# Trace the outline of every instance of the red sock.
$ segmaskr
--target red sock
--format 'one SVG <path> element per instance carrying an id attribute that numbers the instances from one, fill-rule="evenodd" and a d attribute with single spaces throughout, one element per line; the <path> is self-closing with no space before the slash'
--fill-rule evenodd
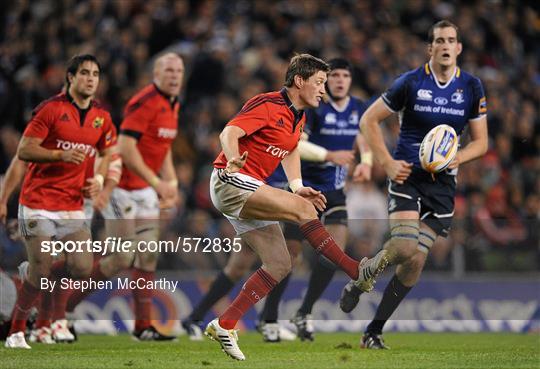
<path id="1" fill-rule="evenodd" d="M 36 328 L 50 327 L 53 314 L 54 304 L 53 294 L 46 290 L 42 290 L 40 296 L 40 301 L 39 305 L 38 314 L 36 318 L 36 325 L 35 323 Z"/>
<path id="2" fill-rule="evenodd" d="M 52 321 L 63 319 L 65 319 L 65 311 L 68 299 L 72 291 L 68 289 L 64 289 L 60 287 L 60 282 L 62 278 L 70 278 L 70 277 L 65 260 L 61 260 L 53 263 L 51 269 L 51 278 L 54 278 L 57 282 L 55 289 L 52 293 L 52 297 L 54 300 L 54 308 L 52 314 Z"/>
<path id="3" fill-rule="evenodd" d="M 222 328 L 229 329 L 233 329 L 238 321 L 247 311 L 251 307 L 264 297 L 275 287 L 278 282 L 268 273 L 261 268 L 259 268 L 255 273 L 251 275 L 234 301 L 219 318 L 219 323 Z"/>
<path id="4" fill-rule="evenodd" d="M 9 335 L 16 333 L 21 331 L 24 332 L 26 328 L 26 323 L 30 310 L 41 291 L 40 289 L 33 286 L 28 281 L 24 281 L 21 287 L 18 292 L 18 295 L 15 306 L 12 313 L 12 320 Z"/>
<path id="5" fill-rule="evenodd" d="M 145 288 L 140 289 L 136 287 L 133 292 L 135 307 L 135 331 L 140 331 L 150 327 L 151 325 L 152 290 Z M 143 279 L 146 281 L 153 281 L 155 277 L 155 273 L 141 270 L 137 268 L 133 268 L 132 275 L 132 280 Z"/>
<path id="6" fill-rule="evenodd" d="M 320 221 L 318 220 L 312 220 L 300 226 L 300 230 L 304 236 L 317 253 L 321 253 L 348 274 L 352 279 L 356 280 L 359 275 L 358 268 L 359 262 L 351 258 L 342 251 Z"/>
<path id="7" fill-rule="evenodd" d="M 64 319 L 66 318 L 66 314 L 65 316 L 67 302 L 73 290 L 69 289 L 65 289 L 61 288 L 57 285 L 54 290 L 52 294 L 54 301 L 54 307 L 52 317 L 53 321 Z"/>
<path id="8" fill-rule="evenodd" d="M 85 289 L 84 291 L 78 290 L 73 291 L 69 297 L 66 308 L 66 312 L 73 312 L 76 306 L 95 290 L 92 289 Z M 100 259 L 94 263 L 92 272 L 89 278 L 98 281 L 103 281 L 108 279 L 102 272 L 100 268 Z"/>

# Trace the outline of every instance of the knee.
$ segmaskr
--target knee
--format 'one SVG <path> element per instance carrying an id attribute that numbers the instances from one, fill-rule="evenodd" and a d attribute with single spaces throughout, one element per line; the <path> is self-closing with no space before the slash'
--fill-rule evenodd
<path id="1" fill-rule="evenodd" d="M 426 254 L 420 251 L 417 251 L 414 255 L 407 259 L 406 264 L 407 264 L 407 268 L 412 271 L 418 272 L 422 270 L 424 266 L 426 258 Z"/>
<path id="2" fill-rule="evenodd" d="M 134 253 L 130 252 L 122 252 L 114 254 L 114 264 L 116 267 L 117 271 L 125 270 L 131 267 L 133 263 L 134 259 Z"/>
<path id="3" fill-rule="evenodd" d="M 42 261 L 38 260 L 30 264 L 28 268 L 28 274 L 31 280 L 39 280 L 42 278 L 49 278 L 51 273 L 51 264 L 50 262 Z"/>
<path id="4" fill-rule="evenodd" d="M 415 255 L 418 251 L 417 247 L 418 241 L 413 239 L 391 238 L 388 242 L 386 247 L 390 256 L 392 264 L 398 264 L 410 259 Z"/>
<path id="5" fill-rule="evenodd" d="M 227 266 L 224 269 L 224 273 L 231 281 L 236 282 L 243 278 L 248 271 L 249 267 L 244 265 L 243 265 L 239 267 L 235 267 Z"/>
<path id="6" fill-rule="evenodd" d="M 90 276 L 92 271 L 92 260 L 90 259 L 87 261 L 77 261 L 70 265 L 69 266 L 69 272 L 72 277 L 76 279 L 82 279 L 86 278 Z"/>
<path id="7" fill-rule="evenodd" d="M 318 215 L 316 210 L 313 204 L 307 200 L 303 198 L 299 198 L 296 205 L 294 203 L 295 215 L 295 222 L 300 223 L 303 221 L 309 220 L 318 219 Z"/>

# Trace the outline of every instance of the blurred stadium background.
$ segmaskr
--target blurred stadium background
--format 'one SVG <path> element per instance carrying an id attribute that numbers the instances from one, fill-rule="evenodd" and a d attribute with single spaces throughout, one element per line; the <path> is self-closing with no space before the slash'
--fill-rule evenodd
<path id="1" fill-rule="evenodd" d="M 174 145 L 174 158 L 183 202 L 176 213 L 165 216 L 162 238 L 235 236 L 230 226 L 213 208 L 207 191 L 212 161 L 220 150 L 218 133 L 247 99 L 260 92 L 280 89 L 289 58 L 296 52 L 307 52 L 326 59 L 338 56 L 346 57 L 354 64 L 353 94 L 367 100 L 379 96 L 396 76 L 425 62 L 427 30 L 436 20 L 447 18 L 458 24 L 465 50 L 459 60 L 460 67 L 482 78 L 487 95 L 490 148 L 484 158 L 460 168 L 454 225 L 450 239 L 438 240 L 430 255 L 424 277 L 397 312 L 404 320 L 388 327 L 399 330 L 503 330 L 522 331 L 533 329 L 540 318 L 538 288 L 540 260 L 540 53 L 538 4 L 516 1 L 443 1 L 437 0 L 381 1 L 242 1 L 92 0 L 32 1 L 19 0 L 0 3 L 0 173 L 4 173 L 16 150 L 18 141 L 35 105 L 62 89 L 66 61 L 75 53 L 94 53 L 104 66 L 97 98 L 109 108 L 116 124 L 120 123 L 125 102 L 139 88 L 151 81 L 151 59 L 164 48 L 181 54 L 186 65 L 178 138 Z M 173 296 L 166 292 L 156 298 L 156 316 L 162 320 L 162 326 L 175 330 L 179 324 L 167 322 L 187 315 L 216 272 L 225 264 L 226 254 L 179 253 L 162 255 L 158 271 L 182 280 L 180 292 Z M 351 238 L 347 249 L 355 256 L 373 254 L 384 240 L 387 225 L 385 173 L 376 165 L 372 184 L 348 184 Z M 378 291 L 364 299 L 355 315 L 340 314 L 337 300 L 345 277 L 337 278 L 314 310 L 319 330 L 345 329 L 360 332 L 362 321 L 352 324 L 345 319 L 370 319 L 385 283 L 380 282 Z M 11 274 L 25 257 L 24 247 L 16 235 L 17 196 L 10 203 L 10 219 L 6 227 L 0 226 L 0 268 Z M 306 276 L 315 255 L 306 249 L 302 264 L 294 271 L 295 281 L 288 287 L 281 312 L 283 319 L 291 318 L 306 286 Z M 98 293 L 81 307 L 81 317 L 114 302 L 117 315 L 129 325 L 129 293 Z M 383 127 L 388 146 L 394 146 L 400 126 L 394 119 Z M 88 331 L 111 332 L 115 328 L 110 324 L 84 326 Z M 243 320 L 247 326 L 253 327 L 254 311 Z M 113 312 L 101 319 L 113 321 Z M 467 320 L 483 320 L 477 326 Z M 424 318 L 433 323 L 417 323 Z"/>

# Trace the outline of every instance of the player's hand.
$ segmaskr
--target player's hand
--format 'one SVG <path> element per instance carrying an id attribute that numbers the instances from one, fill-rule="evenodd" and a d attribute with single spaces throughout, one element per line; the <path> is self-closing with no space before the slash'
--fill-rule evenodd
<path id="1" fill-rule="evenodd" d="M 110 200 L 111 193 L 111 189 L 104 188 L 104 189 L 99 192 L 93 201 L 93 208 L 99 211 L 103 211 L 107 206 Z"/>
<path id="2" fill-rule="evenodd" d="M 294 193 L 306 199 L 312 203 L 318 211 L 323 211 L 326 207 L 326 203 L 327 201 L 325 197 L 321 192 L 314 189 L 310 187 L 301 187 Z"/>
<path id="3" fill-rule="evenodd" d="M 0 223 L 4 224 L 4 225 L 6 224 L 7 212 L 7 204 L 3 203 L 0 203 Z"/>
<path id="4" fill-rule="evenodd" d="M 178 191 L 177 187 L 166 181 L 160 180 L 159 181 L 154 187 L 160 199 L 168 200 L 173 198 L 178 197 Z"/>
<path id="5" fill-rule="evenodd" d="M 247 150 L 239 157 L 237 157 L 230 159 L 227 163 L 225 170 L 229 173 L 235 173 L 239 171 L 245 164 L 247 160 L 248 154 Z"/>
<path id="6" fill-rule="evenodd" d="M 391 159 L 383 165 L 383 167 L 389 178 L 393 181 L 399 184 L 403 184 L 406 179 L 408 178 L 412 171 L 413 164 L 407 162 L 403 160 L 397 160 Z"/>
<path id="7" fill-rule="evenodd" d="M 85 152 L 81 150 L 77 149 L 71 149 L 73 150 L 62 151 L 60 158 L 62 159 L 60 160 L 68 163 L 79 164 L 80 164 L 85 160 L 86 156 Z"/>
<path id="8" fill-rule="evenodd" d="M 353 162 L 354 158 L 354 154 L 352 150 L 336 150 L 334 151 L 328 151 L 325 160 L 329 162 L 333 163 L 337 165 L 343 166 Z"/>
<path id="9" fill-rule="evenodd" d="M 175 191 L 175 196 L 167 198 L 161 198 L 159 202 L 159 208 L 162 209 L 172 209 L 178 206 L 180 202 L 180 198 L 178 194 L 178 191 Z"/>
<path id="10" fill-rule="evenodd" d="M 97 179 L 93 178 L 89 178 L 86 180 L 86 184 L 82 189 L 84 197 L 90 198 L 91 199 L 95 199 L 102 189 L 102 185 Z"/>
<path id="11" fill-rule="evenodd" d="M 355 168 L 353 174 L 353 182 L 366 182 L 371 180 L 371 172 L 372 168 L 371 166 L 364 163 L 359 163 Z"/>
<path id="12" fill-rule="evenodd" d="M 461 156 L 459 151 L 458 151 L 455 156 L 452 162 L 448 165 L 448 169 L 450 169 L 450 170 L 458 168 L 461 163 Z"/>

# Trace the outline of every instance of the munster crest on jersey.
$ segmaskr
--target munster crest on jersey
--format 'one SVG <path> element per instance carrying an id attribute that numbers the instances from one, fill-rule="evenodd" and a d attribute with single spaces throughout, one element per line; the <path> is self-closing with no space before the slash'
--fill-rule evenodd
<path id="1" fill-rule="evenodd" d="M 100 117 L 96 117 L 93 122 L 93 127 L 97 129 L 98 128 L 102 127 L 104 122 L 104 118 Z"/>

